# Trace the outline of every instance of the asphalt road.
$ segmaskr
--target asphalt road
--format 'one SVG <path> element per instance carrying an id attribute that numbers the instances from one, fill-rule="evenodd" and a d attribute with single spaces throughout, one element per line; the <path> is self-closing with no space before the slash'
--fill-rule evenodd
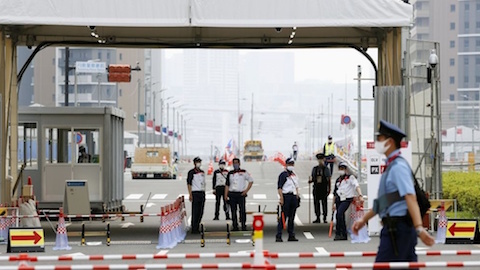
<path id="1" fill-rule="evenodd" d="M 171 249 L 156 249 L 159 237 L 159 217 L 146 217 L 142 224 L 138 218 L 126 218 L 125 222 L 119 218 L 106 221 L 111 224 L 111 245 L 106 247 L 104 237 L 97 236 L 87 237 L 87 246 L 80 246 L 80 237 L 69 237 L 69 243 L 72 249 L 68 251 L 52 251 L 55 235 L 48 221 L 42 221 L 46 236 L 45 253 L 30 254 L 39 256 L 50 255 L 77 254 L 91 255 L 104 254 L 149 254 L 166 253 L 170 254 L 189 253 L 240 253 L 254 250 L 249 236 L 232 236 L 232 245 L 227 245 L 225 237 L 207 237 L 205 247 L 200 247 L 200 236 L 188 233 L 186 239 Z M 276 215 L 264 215 L 265 224 L 263 244 L 264 250 L 271 252 L 322 252 L 377 251 L 379 237 L 372 237 L 368 243 L 354 244 L 349 241 L 335 241 L 328 237 L 329 224 L 313 224 L 309 222 L 314 219 L 313 206 L 309 208 L 309 195 L 308 176 L 316 162 L 312 161 L 298 161 L 295 169 L 300 178 L 302 201 L 295 220 L 295 233 L 300 242 L 286 242 L 287 236 L 284 232 L 284 243 L 275 243 Z M 188 194 L 185 177 L 192 164 L 180 164 L 179 169 L 179 178 L 175 180 L 132 180 L 129 173 L 125 172 L 125 205 L 129 211 L 138 211 L 141 204 L 146 205 L 145 213 L 160 213 L 160 207 L 172 202 L 180 195 Z M 278 201 L 276 186 L 278 175 L 283 169 L 278 163 L 268 162 L 242 163 L 243 168 L 250 172 L 255 181 L 247 199 L 247 210 L 257 212 L 260 205 L 261 211 L 275 211 Z M 43 262 L 28 262 L 29 265 L 115 264 L 174 263 L 226 263 L 238 262 L 253 263 L 252 258 L 234 258 L 200 259 L 171 259 L 155 260 L 147 259 L 132 261 L 107 261 Z M 222 212 L 219 221 L 214 221 L 214 199 L 211 193 L 211 176 L 207 176 L 207 188 L 208 192 L 203 221 L 208 232 L 225 231 L 227 222 Z M 289 258 L 269 259 L 270 263 L 337 263 L 374 262 L 374 257 L 325 257 L 323 258 Z M 87 231 L 103 231 L 107 225 L 100 220 L 84 221 L 73 220 L 68 222 L 68 232 L 80 231 L 81 223 L 85 223 Z M 437 244 L 429 248 L 420 243 L 416 246 L 420 250 L 463 250 L 480 249 L 479 245 L 449 245 Z M 438 256 L 432 257 L 420 256 L 418 261 L 470 261 L 478 258 L 474 256 Z M 186 195 L 188 220 L 191 214 L 190 204 Z M 0 264 L 7 266 L 18 265 L 18 262 L 2 262 Z M 1 257 L 6 255 L 6 246 L 0 246 Z M 252 215 L 247 215 L 247 224 L 251 229 Z M 207 171 L 208 164 L 204 164 L 204 170 Z"/>

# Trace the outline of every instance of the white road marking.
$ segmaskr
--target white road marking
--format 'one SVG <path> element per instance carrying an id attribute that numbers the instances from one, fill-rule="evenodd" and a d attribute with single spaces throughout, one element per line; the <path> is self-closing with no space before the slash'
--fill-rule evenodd
<path id="1" fill-rule="evenodd" d="M 216 195 L 212 194 L 206 194 L 206 199 L 209 200 L 215 200 L 216 199 Z"/>
<path id="2" fill-rule="evenodd" d="M 307 240 L 308 239 L 314 239 L 314 237 L 311 232 L 303 232 L 303 233 Z"/>
<path id="3" fill-rule="evenodd" d="M 70 257 L 79 256 L 84 256 L 86 255 L 80 252 L 76 252 L 78 253 L 64 254 L 67 256 L 72 256 Z"/>
<path id="4" fill-rule="evenodd" d="M 253 194 L 253 199 L 267 199 L 267 198 L 266 194 Z"/>
<path id="5" fill-rule="evenodd" d="M 323 254 L 328 254 L 328 253 L 325 248 L 321 247 L 317 247 L 314 249 L 316 249 L 318 253 Z"/>
<path id="6" fill-rule="evenodd" d="M 146 208 L 147 208 L 157 205 L 155 203 L 147 203 Z"/>
<path id="7" fill-rule="evenodd" d="M 153 200 L 159 200 L 164 199 L 166 198 L 168 194 L 155 194 L 150 198 Z"/>
<path id="8" fill-rule="evenodd" d="M 304 225 L 299 218 L 298 215 L 295 215 L 294 221 L 297 226 L 303 226 Z"/>
<path id="9" fill-rule="evenodd" d="M 430 248 L 427 247 L 415 247 L 415 250 L 426 250 Z"/>
<path id="10" fill-rule="evenodd" d="M 131 226 L 133 226 L 136 224 L 129 222 L 122 224 L 121 228 L 124 229 L 125 229 Z"/>
<path id="11" fill-rule="evenodd" d="M 142 194 L 131 194 L 129 195 L 124 199 L 128 200 L 139 199 L 144 195 Z"/>
<path id="12" fill-rule="evenodd" d="M 96 242 L 87 242 L 86 245 L 89 246 L 98 246 L 102 245 L 102 242 L 100 241 Z"/>
<path id="13" fill-rule="evenodd" d="M 313 199 L 313 198 L 312 194 L 302 194 L 302 197 L 307 200 L 309 199 Z"/>
<path id="14" fill-rule="evenodd" d="M 168 250 L 161 250 L 156 254 L 159 255 L 165 255 L 170 251 Z"/>

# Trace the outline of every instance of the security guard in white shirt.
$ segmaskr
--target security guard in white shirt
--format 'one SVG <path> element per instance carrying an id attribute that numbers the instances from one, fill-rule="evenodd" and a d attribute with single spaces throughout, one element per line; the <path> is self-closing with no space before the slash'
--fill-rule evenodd
<path id="1" fill-rule="evenodd" d="M 213 189 L 213 193 L 216 197 L 215 212 L 214 220 L 219 220 L 219 215 L 220 205 L 221 199 L 223 202 L 223 209 L 225 212 L 226 220 L 230 219 L 229 213 L 226 200 L 225 193 L 225 185 L 228 173 L 228 171 L 225 167 L 226 163 L 222 158 L 219 162 L 219 169 L 215 170 L 213 174 L 212 182 Z"/>
<path id="2" fill-rule="evenodd" d="M 199 226 L 201 222 L 203 215 L 205 203 L 205 189 L 206 185 L 205 180 L 205 175 L 204 171 L 200 168 L 202 160 L 198 157 L 195 157 L 193 160 L 195 167 L 188 172 L 187 180 L 187 184 L 189 195 L 189 199 L 192 203 L 192 228 L 191 230 L 192 234 L 199 234 Z"/>
<path id="3" fill-rule="evenodd" d="M 229 172 L 227 178 L 225 192 L 225 198 L 228 198 L 230 204 L 231 210 L 233 227 L 233 231 L 237 231 L 239 230 L 238 226 L 237 207 L 238 206 L 240 214 L 240 220 L 242 228 L 242 231 L 246 231 L 246 204 L 245 199 L 247 196 L 248 192 L 252 186 L 254 181 L 250 174 L 245 170 L 240 168 L 240 159 L 234 157 L 233 161 L 233 165 L 234 169 Z"/>
<path id="4" fill-rule="evenodd" d="M 280 200 L 280 204 L 285 217 L 285 223 L 288 220 L 287 230 L 289 235 L 288 241 L 299 241 L 295 238 L 294 229 L 294 220 L 299 200 L 299 188 L 298 179 L 297 175 L 293 172 L 295 162 L 293 158 L 288 158 L 285 163 L 286 163 L 286 167 L 285 171 L 280 174 L 278 180 L 277 188 Z M 284 222 L 283 218 L 279 218 L 278 222 L 276 238 L 276 242 L 283 242 L 282 237 L 283 222 Z"/>
<path id="5" fill-rule="evenodd" d="M 363 196 L 359 185 L 357 180 L 354 176 L 347 173 L 347 166 L 345 162 L 340 162 L 338 166 L 339 173 L 340 175 L 337 179 L 335 183 L 334 194 L 335 198 L 333 208 L 333 210 L 337 209 L 336 220 L 336 232 L 334 240 L 336 241 L 341 240 L 347 240 L 347 236 L 345 214 L 346 211 L 352 202 L 355 196 L 355 189 L 357 192 L 357 196 L 360 201 L 363 202 Z"/>

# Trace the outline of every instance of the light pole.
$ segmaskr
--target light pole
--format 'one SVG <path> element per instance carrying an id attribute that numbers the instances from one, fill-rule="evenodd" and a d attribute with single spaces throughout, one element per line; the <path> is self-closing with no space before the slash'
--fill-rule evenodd
<path id="1" fill-rule="evenodd" d="M 254 94 L 252 91 L 252 95 L 251 110 L 251 139 L 253 142 L 253 121 L 254 123 L 253 119 L 254 115 L 253 117 L 254 111 Z"/>
<path id="2" fill-rule="evenodd" d="M 161 90 L 153 91 L 153 107 L 152 105 L 153 113 L 153 132 L 154 136 L 153 141 L 153 147 L 155 147 L 156 141 L 156 114 L 155 110 L 156 98 L 156 93 L 160 93 L 160 100 L 162 99 L 161 96 L 161 94 L 167 89 L 159 89 Z M 160 133 L 162 136 L 161 126 L 160 128 Z M 161 113 L 162 111 L 162 105 L 161 103 Z M 159 117 L 162 118 L 162 115 Z"/>
<path id="3" fill-rule="evenodd" d="M 431 98 L 430 102 L 431 118 L 431 140 L 431 144 L 430 151 L 432 159 L 432 167 L 431 165 L 432 179 L 435 184 L 435 199 L 441 199 L 441 183 L 440 178 L 441 176 L 439 163 L 440 159 L 438 159 L 437 155 L 441 155 L 441 152 L 436 150 L 439 150 L 439 140 L 437 143 L 436 138 L 434 124 L 434 97 L 436 93 L 436 84 L 437 80 L 436 75 L 436 67 L 438 63 L 438 57 L 435 49 L 432 49 L 428 60 L 429 65 L 427 69 L 427 82 L 431 82 Z M 437 115 L 437 129 L 439 124 L 438 117 L 440 117 L 439 110 L 440 103 L 439 105 L 438 92 L 437 95 L 436 103 Z"/>

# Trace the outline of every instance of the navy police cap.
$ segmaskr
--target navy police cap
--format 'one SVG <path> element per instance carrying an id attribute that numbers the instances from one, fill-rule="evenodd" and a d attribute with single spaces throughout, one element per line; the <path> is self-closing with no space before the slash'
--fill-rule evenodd
<path id="1" fill-rule="evenodd" d="M 322 153 L 317 153 L 316 156 L 317 159 L 321 159 L 325 158 L 325 155 Z"/>
<path id="2" fill-rule="evenodd" d="M 381 135 L 394 138 L 396 140 L 400 140 L 405 137 L 406 137 L 406 134 L 397 126 L 393 124 L 383 120 L 380 120 L 379 124 L 378 125 L 378 130 L 375 134 L 376 136 Z"/>
<path id="3" fill-rule="evenodd" d="M 295 162 L 293 158 L 287 158 L 285 162 L 287 164 L 294 164 Z"/>

